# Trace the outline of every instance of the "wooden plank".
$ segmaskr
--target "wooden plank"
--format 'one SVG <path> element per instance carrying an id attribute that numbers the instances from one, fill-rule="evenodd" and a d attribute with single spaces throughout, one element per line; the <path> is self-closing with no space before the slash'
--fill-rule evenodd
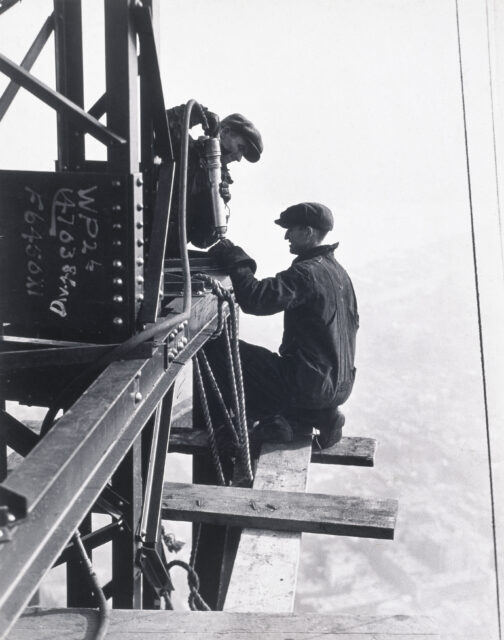
<path id="1" fill-rule="evenodd" d="M 329 448 L 321 450 L 314 443 L 310 461 L 316 463 L 373 467 L 377 444 L 375 439 L 360 437 L 343 437 L 341 441 Z M 174 452 L 193 455 L 208 454 L 208 440 L 206 432 L 187 428 L 182 418 L 177 415 L 178 419 L 172 428 L 169 446 L 169 451 Z"/>
<path id="2" fill-rule="evenodd" d="M 282 638 L 301 640 L 329 639 L 346 640 L 391 640 L 400 638 L 404 640 L 431 640 L 442 637 L 436 633 L 433 621 L 425 617 L 414 618 L 406 615 L 387 615 L 361 616 L 309 613 L 300 615 L 214 612 L 132 611 L 115 609 L 111 611 L 110 623 L 107 640 L 165 640 L 248 640 L 255 638 L 262 640 L 278 640 Z M 35 609 L 27 612 L 19 619 L 9 636 L 9 640 L 51 640 L 64 637 L 68 640 L 90 640 L 95 637 L 98 617 L 96 610 L 76 609 Z"/>
<path id="3" fill-rule="evenodd" d="M 394 531 L 397 508 L 397 501 L 389 499 L 366 499 L 355 497 L 283 491 L 262 491 L 238 487 L 224 487 L 167 482 L 163 489 L 162 513 L 164 518 L 233 526 L 260 528 L 282 531 L 291 531 L 392 539 Z"/>
<path id="4" fill-rule="evenodd" d="M 282 613 L 293 611 L 301 544 L 301 533 L 267 531 L 254 529 L 243 529 L 224 605 L 225 611 L 250 611 Z M 309 464 L 311 453 L 311 441 L 307 438 L 302 446 L 263 444 L 258 462 L 253 485 L 256 490 L 268 490 L 280 488 L 286 491 L 305 491 L 307 485 Z"/>

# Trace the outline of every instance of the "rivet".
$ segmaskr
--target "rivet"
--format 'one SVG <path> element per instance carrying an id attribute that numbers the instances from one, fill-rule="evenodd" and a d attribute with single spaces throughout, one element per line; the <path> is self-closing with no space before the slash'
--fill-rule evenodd
<path id="1" fill-rule="evenodd" d="M 137 258 L 136 262 L 137 266 L 141 266 L 145 263 L 144 262 L 143 258 Z"/>
<path id="2" fill-rule="evenodd" d="M 138 276 L 136 280 L 138 284 L 142 284 L 144 283 L 144 279 L 143 276 Z"/>
<path id="3" fill-rule="evenodd" d="M 176 332 L 172 331 L 172 333 L 171 331 L 168 337 L 170 338 L 168 339 L 174 339 L 176 335 Z"/>
<path id="4" fill-rule="evenodd" d="M 120 260 L 114 260 L 112 264 L 114 268 L 122 269 L 123 265 L 122 261 Z"/>
<path id="5" fill-rule="evenodd" d="M 172 350 L 171 349 L 168 353 L 168 361 L 170 362 L 174 360 L 177 354 L 176 351 Z"/>
<path id="6" fill-rule="evenodd" d="M 113 180 L 112 182 L 112 186 L 117 187 L 121 186 L 121 182 L 118 180 Z"/>
<path id="7" fill-rule="evenodd" d="M 112 226 L 113 229 L 117 230 L 121 230 L 122 228 L 122 224 L 120 223 L 114 223 Z"/>
<path id="8" fill-rule="evenodd" d="M 113 278 L 113 284 L 116 286 L 121 286 L 123 285 L 123 281 L 122 278 L 115 277 L 117 278 Z"/>
<path id="9" fill-rule="evenodd" d="M 0 529 L 0 537 L 1 539 L 4 535 L 4 532 Z"/>
<path id="10" fill-rule="evenodd" d="M 123 324 L 123 319 L 120 317 L 114 317 L 113 320 L 114 325 L 118 326 L 122 326 Z"/>
<path id="11" fill-rule="evenodd" d="M 122 303 L 123 301 L 123 297 L 120 295 L 114 295 L 113 297 L 113 301 L 116 303 Z"/>
<path id="12" fill-rule="evenodd" d="M 143 179 L 140 177 L 138 177 L 136 181 L 137 186 L 142 186 L 143 184 Z"/>
<path id="13" fill-rule="evenodd" d="M 117 204 L 118 205 L 113 205 L 112 208 L 113 211 L 121 211 L 122 209 L 121 205 Z"/>
<path id="14" fill-rule="evenodd" d="M 7 515 L 7 519 L 9 522 L 13 522 L 17 519 L 15 517 L 12 513 L 8 513 Z"/>
<path id="15" fill-rule="evenodd" d="M 139 229 L 143 228 L 144 224 L 143 225 L 143 221 L 139 221 L 136 223 L 136 227 Z"/>
<path id="16" fill-rule="evenodd" d="M 187 345 L 188 341 L 189 340 L 185 337 L 183 337 L 181 341 L 181 342 L 183 346 Z"/>
<path id="17" fill-rule="evenodd" d="M 137 211 L 142 211 L 143 209 L 144 208 L 142 203 L 137 203 L 136 207 Z"/>
<path id="18" fill-rule="evenodd" d="M 140 294 L 138 294 L 136 298 L 138 302 L 139 301 L 143 301 L 144 300 L 144 296 L 141 292 Z"/>
<path id="19" fill-rule="evenodd" d="M 143 398 L 143 397 L 141 392 L 136 392 L 134 398 L 135 402 L 140 402 Z"/>
<path id="20" fill-rule="evenodd" d="M 138 239 L 137 241 L 137 245 L 138 247 L 142 247 L 144 244 L 144 243 L 143 239 Z"/>
<path id="21" fill-rule="evenodd" d="M 122 246 L 122 241 L 117 239 L 113 241 L 113 246 L 118 247 Z"/>
<path id="22" fill-rule="evenodd" d="M 183 330 L 185 325 L 182 323 L 181 322 L 178 326 L 178 331 L 182 331 Z"/>

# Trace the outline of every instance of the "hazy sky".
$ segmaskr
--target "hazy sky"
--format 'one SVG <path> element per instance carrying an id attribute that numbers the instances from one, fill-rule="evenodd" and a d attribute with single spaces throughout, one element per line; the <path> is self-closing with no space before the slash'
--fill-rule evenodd
<path id="1" fill-rule="evenodd" d="M 341 240 L 341 254 L 349 264 L 362 263 L 400 247 L 428 243 L 433 236 L 460 231 L 467 222 L 463 209 L 467 207 L 454 1 L 334 0 L 297 1 L 161 0 L 161 57 L 166 105 L 180 104 L 193 96 L 222 116 L 238 111 L 250 118 L 262 132 L 265 149 L 260 164 L 233 166 L 230 236 L 247 244 L 252 252 L 260 252 L 260 266 L 279 268 L 288 257 L 279 230 L 269 223 L 287 205 L 304 200 L 319 200 L 332 208 L 338 220 L 334 237 Z M 22 91 L 0 127 L 0 165 L 30 168 L 50 167 L 55 154 L 53 111 Z M 0 39 L 2 51 L 18 62 L 52 7 L 48 0 L 25 1 L 1 16 Z M 86 105 L 87 109 L 104 90 L 102 11 L 100 0 L 85 0 Z M 52 46 L 47 46 L 33 72 L 50 84 L 54 81 Z M 98 154 L 104 152 L 100 144 L 91 144 Z"/>

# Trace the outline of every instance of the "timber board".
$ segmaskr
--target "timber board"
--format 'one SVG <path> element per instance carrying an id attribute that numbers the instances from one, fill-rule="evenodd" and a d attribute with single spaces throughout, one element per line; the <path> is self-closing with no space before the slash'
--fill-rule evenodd
<path id="1" fill-rule="evenodd" d="M 377 444 L 375 439 L 362 437 L 343 437 L 341 441 L 329 448 L 321 450 L 314 443 L 311 456 L 311 462 L 316 463 L 360 466 L 373 467 Z M 180 418 L 172 426 L 168 452 L 196 455 L 203 455 L 208 453 L 208 438 L 205 431 L 187 428 Z"/>
<path id="2" fill-rule="evenodd" d="M 435 631 L 431 620 L 424 617 L 414 618 L 403 615 L 389 615 L 359 616 L 309 613 L 301 615 L 213 612 L 136 611 L 115 609 L 111 611 L 109 631 L 106 636 L 107 640 L 181 640 L 248 640 L 253 637 L 262 640 L 313 640 L 317 639 L 358 640 L 433 640 L 441 637 Z M 9 640 L 50 640 L 63 637 L 67 640 L 94 640 L 97 625 L 98 615 L 96 610 L 82 609 L 54 609 L 40 610 L 36 609 L 27 611 L 18 621 L 9 636 Z"/>
<path id="3" fill-rule="evenodd" d="M 393 539 L 397 509 L 397 501 L 390 499 L 376 499 L 285 491 L 277 491 L 178 483 L 165 483 L 163 488 L 162 517 L 169 520 L 184 520 L 214 524 L 284 531 L 317 533 L 386 539 Z"/>
<path id="4" fill-rule="evenodd" d="M 288 613 L 293 611 L 301 546 L 301 533 L 270 531 L 247 528 L 242 531 L 231 575 L 225 596 L 223 609 L 227 611 L 240 611 L 278 613 Z M 255 490 L 266 490 L 276 488 L 288 491 L 305 491 L 308 479 L 311 443 L 308 437 L 301 448 L 293 443 L 283 445 L 263 444 L 258 462 L 253 485 Z"/>

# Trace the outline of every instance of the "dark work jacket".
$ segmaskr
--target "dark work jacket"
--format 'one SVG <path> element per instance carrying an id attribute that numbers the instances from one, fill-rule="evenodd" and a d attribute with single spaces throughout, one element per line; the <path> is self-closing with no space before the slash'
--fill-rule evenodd
<path id="1" fill-rule="evenodd" d="M 255 263 L 238 247 L 233 247 L 230 263 L 230 273 L 237 301 L 244 312 L 256 315 L 269 315 L 284 311 L 284 335 L 279 351 L 285 376 L 292 389 L 292 406 L 311 409 L 318 409 L 334 407 L 345 402 L 352 390 L 355 374 L 354 363 L 357 331 L 359 324 L 359 318 L 356 298 L 350 277 L 334 257 L 333 253 L 337 245 L 323 245 L 312 249 L 297 257 L 289 268 L 272 277 L 259 280 L 254 277 Z"/>

